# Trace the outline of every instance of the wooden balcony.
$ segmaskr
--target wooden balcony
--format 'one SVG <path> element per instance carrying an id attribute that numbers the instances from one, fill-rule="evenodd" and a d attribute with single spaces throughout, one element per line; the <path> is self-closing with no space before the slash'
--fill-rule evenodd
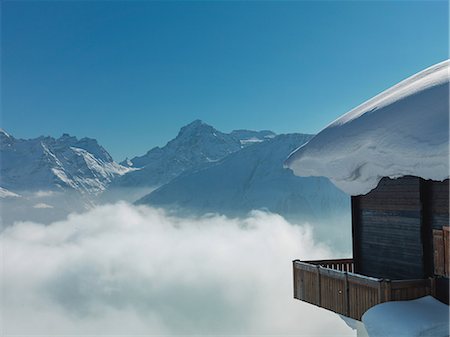
<path id="1" fill-rule="evenodd" d="M 370 277 L 354 273 L 353 259 L 336 259 L 338 260 L 293 261 L 294 289 L 294 298 L 310 303 L 356 320 L 360 320 L 365 311 L 378 304 L 388 301 L 409 300 L 428 295 L 434 295 L 434 279 L 402 280 L 390 280 Z"/>

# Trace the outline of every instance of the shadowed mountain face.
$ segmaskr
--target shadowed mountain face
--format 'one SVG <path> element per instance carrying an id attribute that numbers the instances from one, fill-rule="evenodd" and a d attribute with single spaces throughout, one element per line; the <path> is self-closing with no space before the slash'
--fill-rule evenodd
<path id="1" fill-rule="evenodd" d="M 293 150 L 310 140 L 313 136 L 301 134 L 278 135 L 268 141 L 250 146 L 232 154 L 210 166 L 192 173 L 181 176 L 151 193 L 138 201 L 138 203 L 171 208 L 183 212 L 192 212 L 200 214 L 208 212 L 216 212 L 233 216 L 240 216 L 254 209 L 264 209 L 298 220 L 313 220 L 341 212 L 347 212 L 349 208 L 349 198 L 325 178 L 304 178 L 294 176 L 291 170 L 283 168 L 283 161 Z"/>

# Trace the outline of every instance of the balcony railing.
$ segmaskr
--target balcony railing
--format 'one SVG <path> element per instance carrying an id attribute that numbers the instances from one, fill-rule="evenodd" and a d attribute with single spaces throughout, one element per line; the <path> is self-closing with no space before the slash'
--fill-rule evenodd
<path id="1" fill-rule="evenodd" d="M 404 280 L 390 280 L 370 277 L 354 273 L 353 259 L 338 259 L 340 260 L 293 261 L 294 285 L 294 298 L 298 299 L 355 319 L 360 320 L 365 311 L 377 304 L 389 301 L 408 300 L 434 294 L 434 279 Z"/>

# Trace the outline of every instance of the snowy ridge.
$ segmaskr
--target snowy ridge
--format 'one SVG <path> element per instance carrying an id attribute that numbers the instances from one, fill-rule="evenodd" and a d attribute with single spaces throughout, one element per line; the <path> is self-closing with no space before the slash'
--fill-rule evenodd
<path id="1" fill-rule="evenodd" d="M 0 178 L 1 185 L 10 190 L 15 191 L 54 190 L 74 190 L 82 194 L 94 196 L 105 190 L 114 178 L 129 172 L 134 169 L 122 166 L 113 161 L 111 157 L 104 148 L 99 145 L 96 140 L 88 138 L 77 139 L 66 134 L 57 139 L 50 137 L 42 137 L 26 140 L 14 138 L 2 130 L 0 134 L 1 139 L 0 150 L 1 159 Z"/>
<path id="2" fill-rule="evenodd" d="M 449 178 L 449 61 L 447 60 L 431 67 L 401 82 L 347 113 L 329 125 L 309 142 L 292 153 L 284 164 L 293 170 L 297 176 L 326 176 L 337 186 L 347 193 L 353 195 L 365 194 L 375 188 L 382 177 L 396 178 L 407 175 L 419 176 L 425 179 L 442 180 Z"/>

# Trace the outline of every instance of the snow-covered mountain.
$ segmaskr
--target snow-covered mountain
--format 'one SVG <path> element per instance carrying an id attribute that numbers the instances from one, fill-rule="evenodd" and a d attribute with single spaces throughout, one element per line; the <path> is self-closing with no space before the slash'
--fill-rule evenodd
<path id="1" fill-rule="evenodd" d="M 156 147 L 148 151 L 145 155 L 126 160 L 120 164 L 137 169 L 120 177 L 114 181 L 111 187 L 112 189 L 127 188 L 158 187 L 167 183 L 180 175 L 197 170 L 210 165 L 224 158 L 230 154 L 240 150 L 244 147 L 260 142 L 266 141 L 275 135 L 272 131 L 259 131 L 237 130 L 228 134 L 218 131 L 213 127 L 199 120 L 196 120 L 191 123 L 181 128 L 177 136 L 163 147 Z"/>
<path id="2" fill-rule="evenodd" d="M 202 214 L 209 212 L 216 212 L 233 216 L 238 216 L 244 214 L 253 209 L 265 209 L 292 218 L 306 220 L 318 219 L 326 215 L 336 214 L 341 211 L 348 214 L 349 207 L 349 197 L 338 189 L 325 178 L 304 178 L 295 176 L 290 170 L 283 168 L 283 161 L 294 149 L 312 139 L 311 135 L 298 134 L 278 135 L 269 141 L 250 146 L 232 154 L 208 167 L 190 174 L 184 175 L 157 189 L 137 202 L 141 204 L 145 204 L 168 207 L 174 209 Z"/>
<path id="3" fill-rule="evenodd" d="M 132 170 L 116 163 L 104 148 L 99 145 L 95 139 L 85 138 L 80 139 L 64 134 L 59 138 L 45 137 L 40 137 L 33 139 L 17 139 L 0 129 L 0 187 L 15 193 L 21 193 L 21 191 L 62 191 L 66 190 L 75 191 L 87 196 L 94 196 L 104 191 L 113 179 Z"/>

